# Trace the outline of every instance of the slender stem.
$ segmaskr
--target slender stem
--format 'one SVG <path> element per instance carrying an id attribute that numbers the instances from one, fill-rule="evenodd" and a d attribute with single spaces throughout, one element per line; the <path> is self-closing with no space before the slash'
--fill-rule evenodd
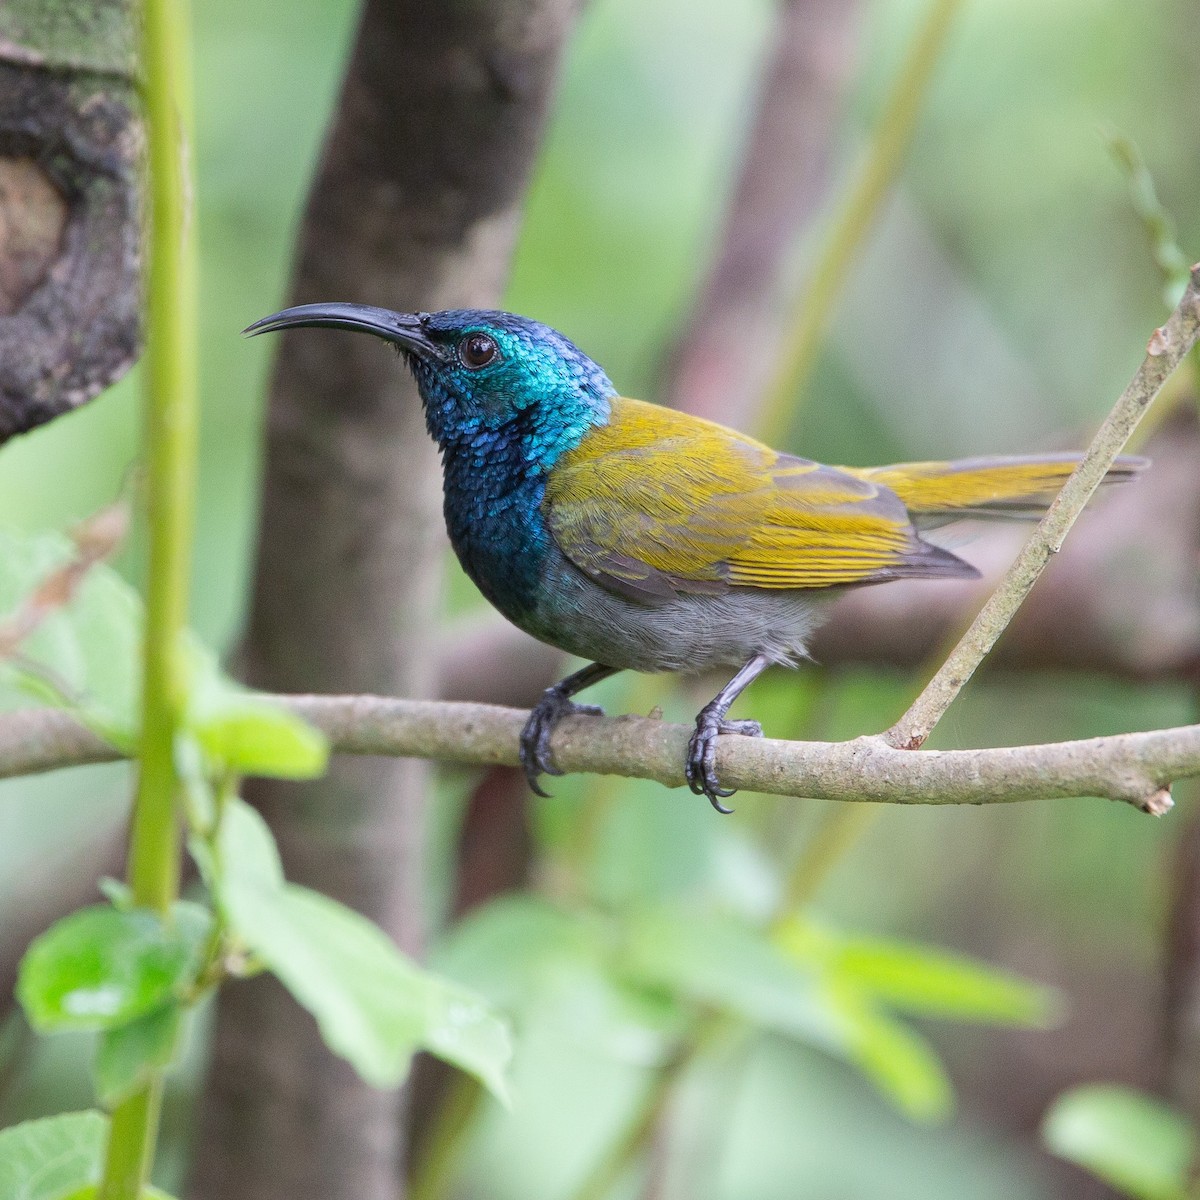
<path id="1" fill-rule="evenodd" d="M 443 1097 L 420 1159 L 416 1164 L 409 1183 L 408 1200 L 441 1200 L 446 1196 L 460 1162 L 462 1145 L 480 1109 L 484 1093 L 480 1084 L 471 1077 L 457 1072 Z"/>
<path id="2" fill-rule="evenodd" d="M 197 435 L 196 261 L 187 142 L 190 114 L 189 14 L 187 0 L 145 0 L 143 46 L 150 200 L 145 373 L 145 448 L 149 534 L 140 767 L 131 834 L 128 876 L 136 904 L 167 915 L 179 892 L 180 834 L 176 804 L 178 785 L 174 760 L 174 737 L 185 700 L 186 678 L 179 648 L 186 621 Z M 138 1200 L 152 1165 L 161 1105 L 161 1074 L 114 1110 L 99 1200 Z"/>
<path id="3" fill-rule="evenodd" d="M 146 1184 L 152 1164 L 162 1103 L 162 1077 L 159 1073 L 149 1084 L 121 1103 L 113 1113 L 103 1179 L 99 1193 L 99 1200 L 137 1200 Z"/>
<path id="4" fill-rule="evenodd" d="M 791 915 L 809 904 L 839 861 L 878 817 L 882 810 L 875 805 L 837 805 L 825 813 L 813 836 L 797 859 L 790 872 L 780 910 L 780 917 Z"/>
<path id="5" fill-rule="evenodd" d="M 1189 273 L 1187 259 L 1178 243 L 1176 224 L 1171 213 L 1161 204 L 1151 173 L 1136 144 L 1121 133 L 1111 129 L 1103 134 L 1114 159 L 1126 180 L 1131 207 L 1144 227 L 1152 256 L 1162 278 L 1165 307 L 1170 310 L 1186 287 Z M 1177 401 L 1200 401 L 1200 348 L 1194 346 L 1188 358 L 1190 372 L 1177 374 L 1174 381 L 1177 395 L 1163 397 L 1143 420 L 1130 444 L 1142 444 L 1175 410 Z"/>
<path id="6" fill-rule="evenodd" d="M 1052 556 L 1059 551 L 1071 527 L 1165 382 L 1200 338 L 1200 263 L 1192 268 L 1187 289 L 1165 325 L 1154 332 L 1141 366 L 1098 431 L 1080 465 L 1069 478 L 1002 581 L 965 634 L 907 712 L 885 736 L 891 745 L 907 749 L 920 747 L 1017 612 Z"/>
<path id="7" fill-rule="evenodd" d="M 934 0 L 883 109 L 882 115 L 873 132 L 863 167 L 838 215 L 814 267 L 809 284 L 794 309 L 790 332 L 781 350 L 779 367 L 766 393 L 756 432 L 769 444 L 784 436 L 798 396 L 810 375 L 836 305 L 846 283 L 852 265 L 873 227 L 911 145 L 920 111 L 961 0 Z"/>
<path id="8" fill-rule="evenodd" d="M 617 1139 L 597 1162 L 573 1196 L 571 1200 L 604 1200 L 627 1169 L 649 1146 L 662 1114 L 670 1100 L 676 1085 L 688 1069 L 712 1044 L 727 1027 L 727 1023 L 720 1017 L 708 1015 L 698 1021 L 675 1052 L 654 1072 L 633 1115 Z"/>

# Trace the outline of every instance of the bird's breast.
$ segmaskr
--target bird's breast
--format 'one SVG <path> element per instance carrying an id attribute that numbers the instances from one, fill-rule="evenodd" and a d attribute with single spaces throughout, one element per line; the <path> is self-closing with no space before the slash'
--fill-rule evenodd
<path id="1" fill-rule="evenodd" d="M 490 603 L 516 624 L 524 626 L 538 604 L 542 567 L 548 551 L 550 535 L 540 511 L 545 481 L 536 474 L 517 470 L 499 470 L 468 461 L 446 457 L 444 513 L 451 544 L 463 568 Z"/>

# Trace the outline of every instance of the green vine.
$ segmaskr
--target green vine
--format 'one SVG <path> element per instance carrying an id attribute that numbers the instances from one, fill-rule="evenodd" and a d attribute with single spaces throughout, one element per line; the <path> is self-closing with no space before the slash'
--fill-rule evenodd
<path id="1" fill-rule="evenodd" d="M 131 832 L 128 878 L 134 903 L 168 917 L 178 895 L 181 851 L 174 744 L 186 701 L 187 683 L 181 636 L 186 625 L 197 439 L 196 248 L 188 151 L 191 107 L 190 14 L 186 0 L 146 0 L 143 33 L 144 98 L 148 130 L 149 236 L 144 427 L 149 544 L 139 776 Z M 99 1200 L 137 1200 L 145 1185 L 153 1159 L 161 1109 L 162 1071 L 114 1110 Z"/>

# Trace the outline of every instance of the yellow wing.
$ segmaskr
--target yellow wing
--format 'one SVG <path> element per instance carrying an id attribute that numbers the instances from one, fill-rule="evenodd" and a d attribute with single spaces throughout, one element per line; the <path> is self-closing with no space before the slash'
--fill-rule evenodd
<path id="1" fill-rule="evenodd" d="M 880 581 L 908 576 L 973 576 L 974 569 L 947 552 L 919 540 L 902 502 L 888 487 L 845 471 L 786 455 L 714 423 L 655 405 L 615 398 L 609 425 L 595 429 L 557 462 L 548 480 L 543 507 L 552 535 L 563 553 L 581 570 L 608 588 L 646 600 L 688 592 L 719 592 L 736 585 L 776 589 L 818 588 Z"/>

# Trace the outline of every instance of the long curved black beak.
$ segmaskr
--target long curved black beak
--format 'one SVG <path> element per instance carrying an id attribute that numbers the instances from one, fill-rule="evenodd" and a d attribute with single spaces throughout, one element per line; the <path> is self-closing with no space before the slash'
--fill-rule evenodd
<path id="1" fill-rule="evenodd" d="M 366 332 L 387 340 L 420 357 L 439 360 L 445 357 L 446 351 L 430 337 L 427 328 L 428 317 L 424 314 L 401 313 L 377 307 L 350 303 L 331 302 L 301 305 L 289 308 L 258 320 L 242 331 L 244 335 L 250 336 L 296 327 L 324 327 Z"/>

